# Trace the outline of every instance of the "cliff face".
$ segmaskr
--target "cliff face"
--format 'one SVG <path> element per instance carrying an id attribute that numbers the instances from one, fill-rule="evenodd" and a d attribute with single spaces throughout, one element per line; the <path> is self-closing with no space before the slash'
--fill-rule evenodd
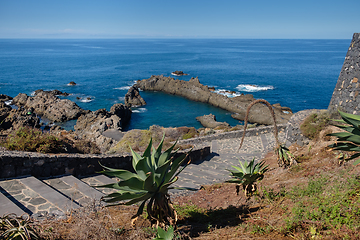
<path id="1" fill-rule="evenodd" d="M 343 65 L 335 88 L 328 108 L 331 113 L 337 112 L 337 109 L 353 114 L 360 114 L 360 96 L 359 98 L 360 85 L 360 33 L 354 33 L 353 38 L 351 42 L 346 56 Z"/>
<path id="2" fill-rule="evenodd" d="M 216 107 L 218 107 L 234 113 L 233 117 L 239 120 L 244 120 L 247 106 L 253 101 L 255 100 L 253 95 L 244 95 L 232 98 L 210 91 L 208 87 L 201 84 L 197 78 L 192 78 L 190 81 L 176 80 L 170 77 L 158 76 L 153 76 L 148 79 L 142 80 L 136 83 L 136 87 L 137 87 L 145 91 L 159 91 L 184 97 L 191 100 L 210 104 Z M 273 121 L 267 108 L 267 107 L 261 104 L 257 104 L 251 109 L 249 119 L 250 122 L 268 125 L 273 124 Z M 277 104 L 274 108 L 276 115 L 277 123 L 286 123 L 292 115 L 290 108 L 284 108 Z"/>

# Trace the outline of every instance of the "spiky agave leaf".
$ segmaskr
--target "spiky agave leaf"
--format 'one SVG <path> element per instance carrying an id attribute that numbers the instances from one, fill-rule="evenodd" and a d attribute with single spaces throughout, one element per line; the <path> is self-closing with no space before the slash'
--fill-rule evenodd
<path id="1" fill-rule="evenodd" d="M 114 176 L 120 179 L 118 183 L 103 185 L 98 187 L 114 188 L 117 192 L 109 194 L 103 197 L 102 200 L 113 205 L 123 204 L 130 205 L 141 202 L 141 204 L 136 215 L 132 216 L 135 218 L 141 214 L 147 202 L 149 219 L 155 219 L 158 221 L 166 221 L 167 217 L 165 215 L 169 214 L 174 217 L 177 214 L 171 213 L 175 210 L 168 204 L 171 204 L 168 194 L 168 190 L 176 187 L 169 187 L 177 181 L 179 173 L 187 166 L 185 165 L 180 168 L 188 155 L 183 154 L 175 158 L 178 149 L 173 152 L 176 142 L 168 149 L 162 152 L 164 136 L 156 150 L 152 143 L 152 139 L 142 155 L 135 152 L 130 148 L 133 156 L 132 163 L 134 172 L 120 169 L 113 169 L 105 166 L 103 173 L 109 176 Z M 165 211 L 157 209 L 161 205 L 170 211 Z M 197 190 L 192 188 L 180 188 L 178 189 Z"/>
<path id="2" fill-rule="evenodd" d="M 264 174 L 268 169 L 268 165 L 264 166 L 265 162 L 261 161 L 255 164 L 255 158 L 253 158 L 253 160 L 248 163 L 246 160 L 243 164 L 239 159 L 240 166 L 242 167 L 232 166 L 235 170 L 227 170 L 231 172 L 232 179 L 227 180 L 227 182 L 239 184 L 243 186 L 245 190 L 245 195 L 252 194 L 246 192 L 250 189 L 248 186 L 257 184 L 256 183 L 256 182 L 262 180 L 264 176 Z M 257 189 L 255 188 L 250 188 L 253 189 Z"/>
<path id="3" fill-rule="evenodd" d="M 352 152 L 358 152 L 349 157 L 343 160 L 348 161 L 360 157 L 360 120 L 360 116 L 339 111 L 339 113 L 343 120 L 336 120 L 339 122 L 347 124 L 348 125 L 333 125 L 340 128 L 347 132 L 339 132 L 335 133 L 327 134 L 327 136 L 334 136 L 338 138 L 335 143 L 327 146 L 333 150 L 336 150 Z M 354 162 L 354 166 L 360 163 L 360 159 Z"/>

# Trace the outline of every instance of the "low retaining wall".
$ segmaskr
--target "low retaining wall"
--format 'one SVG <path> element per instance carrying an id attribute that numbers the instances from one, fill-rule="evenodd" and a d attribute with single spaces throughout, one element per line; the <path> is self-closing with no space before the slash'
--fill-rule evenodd
<path id="1" fill-rule="evenodd" d="M 45 154 L 28 152 L 12 151 L 2 151 L 0 154 L 0 178 L 10 178 L 29 175 L 42 178 L 67 174 L 71 174 L 75 176 L 85 176 L 97 173 L 102 170 L 102 168 L 99 163 L 112 168 L 120 168 L 132 171 L 132 166 L 131 162 L 132 158 L 130 155 L 103 155 L 81 154 Z M 236 138 L 241 138 L 243 134 L 243 130 L 214 134 L 206 136 L 178 141 L 184 144 L 189 144 L 198 146 L 188 156 L 189 160 L 194 161 L 203 159 L 210 154 L 210 146 L 211 141 L 216 140 Z M 273 126 L 266 126 L 247 129 L 245 134 L 247 137 L 273 132 Z M 282 124 L 277 127 L 279 131 L 285 130 L 286 124 Z"/>
<path id="2" fill-rule="evenodd" d="M 42 178 L 67 174 L 70 174 L 79 177 L 94 174 L 102 170 L 102 168 L 98 162 L 105 166 L 113 168 L 120 168 L 132 171 L 132 157 L 128 155 L 102 155 L 80 154 L 46 154 L 25 152 L 13 151 L 4 151 L 0 153 L 0 178 L 10 178 L 29 175 Z M 192 161 L 199 160 L 204 158 L 210 154 L 210 147 L 203 147 L 192 151 L 188 157 Z"/>
<path id="3" fill-rule="evenodd" d="M 211 135 L 183 140 L 182 140 L 178 142 L 182 144 L 201 145 L 205 145 L 203 144 L 207 142 L 209 143 L 214 140 L 218 140 L 227 139 L 237 138 L 241 139 L 243 135 L 244 130 L 238 130 L 236 131 L 227 132 L 221 133 L 211 134 Z M 260 127 L 250 128 L 246 130 L 245 136 L 247 137 L 254 136 L 266 133 L 273 132 L 274 130 L 274 126 L 263 126 L 265 127 Z M 278 126 L 277 124 L 278 131 L 282 131 L 286 129 L 287 124 L 279 124 Z"/>

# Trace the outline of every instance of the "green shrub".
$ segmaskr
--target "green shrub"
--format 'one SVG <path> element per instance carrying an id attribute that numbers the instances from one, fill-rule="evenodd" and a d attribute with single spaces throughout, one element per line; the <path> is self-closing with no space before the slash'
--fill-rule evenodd
<path id="1" fill-rule="evenodd" d="M 6 148 L 9 150 L 27 151 L 32 152 L 43 152 L 41 153 L 59 152 L 62 148 L 63 142 L 56 137 L 47 133 L 43 133 L 41 130 L 33 128 L 23 127 L 10 134 L 2 144 Z"/>
<path id="2" fill-rule="evenodd" d="M 302 134 L 310 139 L 315 139 L 318 137 L 320 132 L 328 125 L 329 121 L 329 117 L 328 113 L 323 112 L 325 113 L 314 113 L 310 115 L 304 120 L 303 124 L 301 124 L 300 129 L 302 133 Z"/>

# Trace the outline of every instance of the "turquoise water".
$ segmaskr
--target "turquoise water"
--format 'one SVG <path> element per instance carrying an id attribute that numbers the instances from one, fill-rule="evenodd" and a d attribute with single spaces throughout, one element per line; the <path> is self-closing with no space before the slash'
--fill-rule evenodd
<path id="1" fill-rule="evenodd" d="M 0 39 L 0 93 L 15 97 L 19 92 L 29 94 L 38 89 L 51 90 L 56 89 L 73 94 L 69 98 L 85 109 L 96 110 L 100 108 L 110 109 L 113 104 L 122 102 L 128 89 L 136 80 L 149 78 L 152 74 L 170 76 L 172 71 L 181 70 L 190 75 L 175 78 L 186 80 L 197 76 L 202 84 L 214 86 L 218 89 L 231 90 L 240 93 L 251 93 L 256 98 L 263 98 L 272 103 L 279 103 L 296 111 L 311 108 L 327 108 L 351 40 L 281 40 L 213 39 L 196 39 L 168 40 L 144 39 L 132 40 L 128 39 L 112 40 L 48 40 Z M 167 127 L 186 126 L 202 127 L 194 118 L 206 114 L 213 113 L 219 121 L 226 121 L 235 126 L 239 122 L 231 118 L 230 113 L 201 103 L 197 103 L 178 97 L 162 93 L 140 92 L 148 105 L 133 110 L 132 120 L 127 129 L 146 128 L 154 124 Z M 76 82 L 77 86 L 67 86 L 70 81 Z M 91 97 L 90 101 L 85 98 Z"/>

